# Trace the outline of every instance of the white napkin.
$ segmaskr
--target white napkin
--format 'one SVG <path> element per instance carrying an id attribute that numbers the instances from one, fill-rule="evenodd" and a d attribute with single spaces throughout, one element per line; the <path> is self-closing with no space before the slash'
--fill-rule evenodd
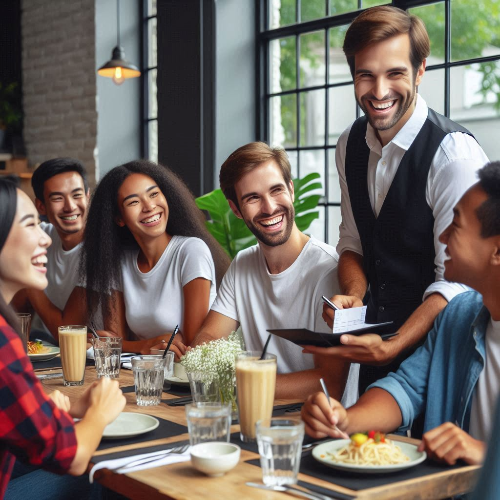
<path id="1" fill-rule="evenodd" d="M 123 471 L 113 471 L 120 474 L 126 473 L 177 463 L 185 462 L 190 460 L 190 452 L 191 446 L 182 454 L 170 454 L 156 461 L 130 468 L 128 468 Z M 124 466 L 134 460 L 151 457 L 165 453 L 168 449 L 155 452 L 130 456 L 124 458 L 112 460 L 103 461 L 95 465 L 91 470 L 89 474 L 89 482 L 93 484 L 93 477 L 95 472 L 104 468 L 114 468 Z"/>

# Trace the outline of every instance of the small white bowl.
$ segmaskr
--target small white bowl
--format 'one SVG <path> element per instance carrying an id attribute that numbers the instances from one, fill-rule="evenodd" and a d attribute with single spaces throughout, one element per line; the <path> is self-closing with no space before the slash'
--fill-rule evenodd
<path id="1" fill-rule="evenodd" d="M 234 444 L 222 442 L 208 442 L 195 445 L 191 448 L 191 461 L 194 468 L 212 477 L 219 477 L 236 466 L 239 461 L 240 455 L 240 447 Z"/>

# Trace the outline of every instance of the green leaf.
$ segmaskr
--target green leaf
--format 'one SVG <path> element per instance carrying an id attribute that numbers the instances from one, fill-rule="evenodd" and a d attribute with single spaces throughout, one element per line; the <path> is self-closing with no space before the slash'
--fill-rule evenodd
<path id="1" fill-rule="evenodd" d="M 308 229 L 313 220 L 319 218 L 319 213 L 320 212 L 316 211 L 314 212 L 310 212 L 306 214 L 299 216 L 295 218 L 295 221 L 299 230 L 303 232 L 304 231 Z"/>

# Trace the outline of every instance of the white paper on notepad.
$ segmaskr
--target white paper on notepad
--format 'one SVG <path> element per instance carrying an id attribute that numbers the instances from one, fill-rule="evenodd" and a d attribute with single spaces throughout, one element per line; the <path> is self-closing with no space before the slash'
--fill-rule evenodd
<path id="1" fill-rule="evenodd" d="M 333 333 L 346 333 L 351 332 L 369 327 L 372 325 L 365 323 L 365 321 L 367 306 L 338 310 L 335 311 L 333 328 Z"/>

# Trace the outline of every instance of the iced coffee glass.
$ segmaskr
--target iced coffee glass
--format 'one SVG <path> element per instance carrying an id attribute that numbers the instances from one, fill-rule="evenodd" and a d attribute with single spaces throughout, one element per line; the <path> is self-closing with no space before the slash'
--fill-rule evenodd
<path id="1" fill-rule="evenodd" d="M 63 382 L 65 386 L 76 386 L 83 385 L 86 361 L 87 339 L 87 327 L 80 325 L 69 325 L 58 327 L 60 352 L 63 372 Z"/>
<path id="2" fill-rule="evenodd" d="M 276 381 L 276 356 L 272 354 L 266 354 L 263 360 L 260 360 L 261 352 L 247 351 L 237 356 L 236 361 L 236 374 L 237 396 L 240 426 L 240 437 L 243 442 L 256 442 L 256 430 L 255 426 L 257 421 L 271 418 L 272 414 Z"/>

